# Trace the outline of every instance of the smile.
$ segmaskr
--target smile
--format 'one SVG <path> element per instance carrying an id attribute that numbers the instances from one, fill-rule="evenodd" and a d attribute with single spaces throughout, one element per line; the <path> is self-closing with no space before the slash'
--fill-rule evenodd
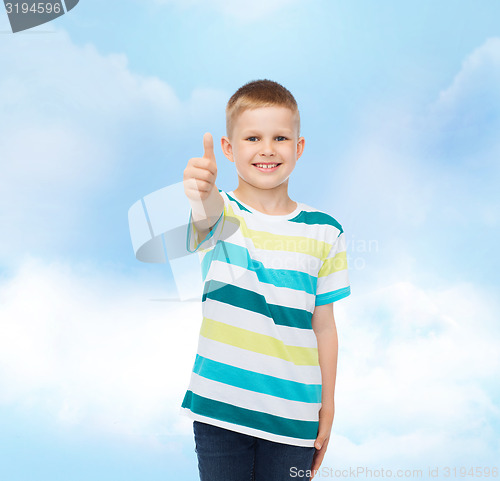
<path id="1" fill-rule="evenodd" d="M 281 164 L 277 163 L 256 163 L 258 164 L 253 164 L 258 170 L 267 172 L 271 172 L 276 170 Z"/>

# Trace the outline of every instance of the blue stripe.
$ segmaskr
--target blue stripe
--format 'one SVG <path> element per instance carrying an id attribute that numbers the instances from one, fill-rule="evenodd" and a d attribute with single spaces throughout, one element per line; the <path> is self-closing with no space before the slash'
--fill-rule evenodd
<path id="1" fill-rule="evenodd" d="M 256 273 L 258 280 L 262 283 L 270 284 L 279 287 L 284 287 L 312 294 L 316 294 L 317 278 L 307 273 L 295 270 L 266 268 L 260 261 L 252 259 L 249 252 L 246 248 L 227 242 L 219 240 L 213 255 L 204 257 L 201 264 L 202 270 L 203 280 L 205 280 L 212 261 L 216 260 L 241 267 L 247 269 Z"/>
<path id="2" fill-rule="evenodd" d="M 334 227 L 339 230 L 338 236 L 343 233 L 343 229 L 341 225 L 335 218 L 328 214 L 324 212 L 318 211 L 308 212 L 310 211 L 301 211 L 296 217 L 290 220 L 292 222 L 302 223 L 310 225 L 316 225 L 314 224 L 325 225 L 330 225 Z"/>
<path id="3" fill-rule="evenodd" d="M 182 407 L 188 409 L 192 412 L 211 418 L 220 420 L 234 424 L 240 425 L 279 435 L 300 439 L 313 440 L 317 437 L 319 424 L 318 421 L 308 421 L 285 418 L 280 416 L 273 415 L 263 412 L 252 410 L 200 396 L 188 390 L 182 403 Z"/>
<path id="4" fill-rule="evenodd" d="M 226 192 L 226 196 L 227 196 L 229 200 L 237 204 L 240 210 L 250 212 L 248 213 L 253 214 L 250 210 L 245 207 L 233 197 L 231 196 Z M 219 191 L 221 192 L 220 188 Z"/>
<path id="5" fill-rule="evenodd" d="M 315 306 L 322 305 L 334 302 L 346 297 L 351 294 L 350 286 L 349 286 L 330 292 L 324 293 L 316 296 Z"/>
<path id="6" fill-rule="evenodd" d="M 294 401 L 309 403 L 321 403 L 321 384 L 306 384 L 288 380 L 284 380 L 273 376 L 257 373 L 225 364 L 197 355 L 194 366 L 193 372 L 205 378 L 209 379 L 236 387 L 277 397 Z"/>

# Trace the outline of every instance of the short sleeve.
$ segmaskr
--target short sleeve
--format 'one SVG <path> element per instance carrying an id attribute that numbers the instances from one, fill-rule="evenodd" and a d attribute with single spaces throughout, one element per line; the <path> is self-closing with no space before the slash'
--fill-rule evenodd
<path id="1" fill-rule="evenodd" d="M 190 211 L 190 215 L 187 230 L 186 247 L 189 252 L 193 253 L 201 250 L 205 250 L 213 248 L 220 236 L 224 222 L 226 209 L 225 205 L 219 218 L 204 239 L 199 243 L 198 233 L 192 219 L 192 208 Z"/>
<path id="2" fill-rule="evenodd" d="M 351 293 L 348 272 L 346 249 L 345 235 L 342 229 L 339 235 L 333 243 L 327 255 L 323 260 L 322 265 L 318 274 L 315 306 L 322 305 L 334 302 L 346 297 Z"/>

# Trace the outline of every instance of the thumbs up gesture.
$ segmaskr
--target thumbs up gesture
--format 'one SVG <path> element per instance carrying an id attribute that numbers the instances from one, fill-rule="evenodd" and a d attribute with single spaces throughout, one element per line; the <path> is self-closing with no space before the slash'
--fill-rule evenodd
<path id="1" fill-rule="evenodd" d="M 188 163 L 184 171 L 183 176 L 184 190 L 187 197 L 193 201 L 203 201 L 209 198 L 215 185 L 215 181 L 217 176 L 217 166 L 214 152 L 213 141 L 213 136 L 208 132 L 204 134 L 203 140 L 204 150 L 203 157 L 196 157 L 189 159 Z"/>

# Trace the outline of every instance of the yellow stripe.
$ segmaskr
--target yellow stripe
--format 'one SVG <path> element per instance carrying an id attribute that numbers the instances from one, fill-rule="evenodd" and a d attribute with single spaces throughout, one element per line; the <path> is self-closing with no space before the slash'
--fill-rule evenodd
<path id="1" fill-rule="evenodd" d="M 293 363 L 297 365 L 304 365 L 315 366 L 319 365 L 317 348 L 312 348 L 292 346 L 287 345 L 271 336 L 260 334 L 241 328 L 230 325 L 204 317 L 200 333 L 203 337 L 247 350 L 279 358 Z"/>
<path id="2" fill-rule="evenodd" d="M 337 253 L 334 257 L 326 259 L 318 274 L 318 278 L 319 277 L 327 276 L 335 272 L 347 269 L 347 262 L 346 251 Z"/>
<path id="3" fill-rule="evenodd" d="M 230 216 L 237 218 L 240 224 L 240 229 L 244 237 L 249 238 L 256 248 L 265 250 L 276 251 L 287 251 L 310 255 L 321 259 L 324 253 L 331 249 L 332 245 L 316 239 L 303 236 L 295 236 L 275 234 L 264 231 L 255 230 L 248 228 L 244 218 L 236 214 L 231 206 L 229 206 L 229 212 Z"/>

